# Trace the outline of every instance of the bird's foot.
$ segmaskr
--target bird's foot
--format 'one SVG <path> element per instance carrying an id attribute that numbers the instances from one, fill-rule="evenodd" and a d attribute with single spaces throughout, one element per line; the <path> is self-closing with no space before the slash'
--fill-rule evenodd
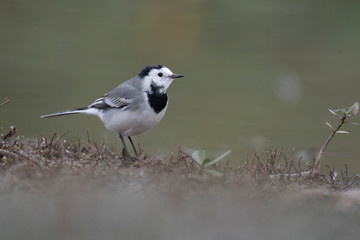
<path id="1" fill-rule="evenodd" d="M 123 147 L 122 156 L 124 160 L 125 158 L 125 161 L 131 162 L 135 162 L 139 160 L 137 157 L 131 156 L 129 152 L 124 148 Z"/>
<path id="2" fill-rule="evenodd" d="M 127 156 L 125 159 L 127 160 L 125 161 L 136 162 L 139 160 L 137 157 L 129 156 L 131 155 Z"/>

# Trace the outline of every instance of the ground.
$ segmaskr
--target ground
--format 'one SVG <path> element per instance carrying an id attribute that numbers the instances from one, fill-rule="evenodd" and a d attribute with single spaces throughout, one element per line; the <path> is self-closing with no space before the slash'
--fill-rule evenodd
<path id="1" fill-rule="evenodd" d="M 148 157 L 143 151 L 136 162 L 129 161 L 121 154 L 115 154 L 104 145 L 90 141 L 69 142 L 57 135 L 26 141 L 16 135 L 14 130 L 2 135 L 0 158 L 1 164 L 0 179 L 1 239 L 143 239 L 261 239 L 356 239 L 360 232 L 357 226 L 360 218 L 360 191 L 357 177 L 347 175 L 345 170 L 335 177 L 333 173 L 319 174 L 315 176 L 291 177 L 288 172 L 296 173 L 300 170 L 292 160 L 281 150 L 270 150 L 262 154 L 257 154 L 237 165 L 230 161 L 205 168 L 221 174 L 213 174 L 198 166 L 192 157 L 179 148 L 178 152 L 164 158 Z"/>

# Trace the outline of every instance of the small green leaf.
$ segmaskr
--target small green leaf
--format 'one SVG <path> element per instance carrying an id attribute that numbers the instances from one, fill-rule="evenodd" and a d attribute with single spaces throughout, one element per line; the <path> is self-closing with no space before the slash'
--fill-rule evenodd
<path id="1" fill-rule="evenodd" d="M 223 175 L 224 174 L 220 172 L 215 170 L 209 169 L 204 169 L 203 171 L 213 176 L 218 177 L 222 177 Z"/>
<path id="2" fill-rule="evenodd" d="M 201 165 L 200 161 L 198 156 L 199 150 L 195 150 L 191 155 L 192 159 L 197 163 Z"/>
<path id="3" fill-rule="evenodd" d="M 221 160 L 227 156 L 227 155 L 231 153 L 231 150 L 228 151 L 222 154 L 218 157 L 210 162 L 204 165 L 206 167 L 216 163 L 217 162 Z"/>
<path id="4" fill-rule="evenodd" d="M 203 165 L 206 166 L 207 164 L 207 163 L 211 162 L 211 159 L 210 158 L 206 158 L 203 162 Z"/>
<path id="5" fill-rule="evenodd" d="M 201 149 L 203 150 L 197 150 L 192 153 L 192 157 L 194 161 L 195 160 L 200 166 L 202 166 L 204 161 L 206 157 L 205 149 Z"/>
<path id="6" fill-rule="evenodd" d="M 354 105 L 346 109 L 344 109 L 344 113 L 346 113 L 346 115 L 351 116 L 352 112 L 354 109 L 355 108 Z"/>
<path id="7" fill-rule="evenodd" d="M 357 102 L 355 102 L 352 106 L 346 109 L 345 112 L 347 116 L 354 116 L 358 114 L 359 108 L 359 103 Z"/>

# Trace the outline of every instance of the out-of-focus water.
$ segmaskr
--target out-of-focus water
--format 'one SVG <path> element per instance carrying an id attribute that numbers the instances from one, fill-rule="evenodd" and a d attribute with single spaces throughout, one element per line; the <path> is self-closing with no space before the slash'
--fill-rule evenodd
<path id="1" fill-rule="evenodd" d="M 145 65 L 157 63 L 168 66 L 176 73 L 185 74 L 185 78 L 177 80 L 169 89 L 170 103 L 166 116 L 158 126 L 135 139 L 140 142 L 145 151 L 154 154 L 167 154 L 181 146 L 192 148 L 206 148 L 215 155 L 227 149 L 233 149 L 232 160 L 237 161 L 256 151 L 262 151 L 279 145 L 289 151 L 294 147 L 298 151 L 317 151 L 330 133 L 324 121 L 336 123 L 336 119 L 328 113 L 327 108 L 337 108 L 350 105 L 359 100 L 360 52 L 359 3 L 344 3 L 336 1 L 172 1 L 23 1 L 3 1 L 0 10 L 1 37 L 0 42 L 0 98 L 9 97 L 13 102 L 0 110 L 0 125 L 6 129 L 11 125 L 17 125 L 18 133 L 28 138 L 71 130 L 65 138 L 85 138 L 87 130 L 98 141 L 106 138 L 109 145 L 120 152 L 120 142 L 115 134 L 105 129 L 97 118 L 86 116 L 72 116 L 54 119 L 39 119 L 40 115 L 51 112 L 85 106 L 114 87 L 137 74 Z M 323 162 L 331 166 L 342 167 L 345 160 L 356 173 L 360 170 L 359 158 L 360 126 L 347 125 L 344 130 L 350 131 L 351 135 L 338 135 L 329 146 Z"/>

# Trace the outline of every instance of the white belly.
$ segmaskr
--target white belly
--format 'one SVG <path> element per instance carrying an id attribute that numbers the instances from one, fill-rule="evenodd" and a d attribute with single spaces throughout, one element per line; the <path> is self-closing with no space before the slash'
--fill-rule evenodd
<path id="1" fill-rule="evenodd" d="M 147 107 L 142 111 L 121 110 L 117 109 L 111 110 L 113 109 L 106 110 L 98 115 L 103 122 L 106 128 L 117 133 L 119 133 L 125 136 L 133 136 L 138 135 L 146 131 L 156 125 L 163 117 L 166 111 L 167 105 L 162 111 L 157 114 L 149 107 Z"/>

